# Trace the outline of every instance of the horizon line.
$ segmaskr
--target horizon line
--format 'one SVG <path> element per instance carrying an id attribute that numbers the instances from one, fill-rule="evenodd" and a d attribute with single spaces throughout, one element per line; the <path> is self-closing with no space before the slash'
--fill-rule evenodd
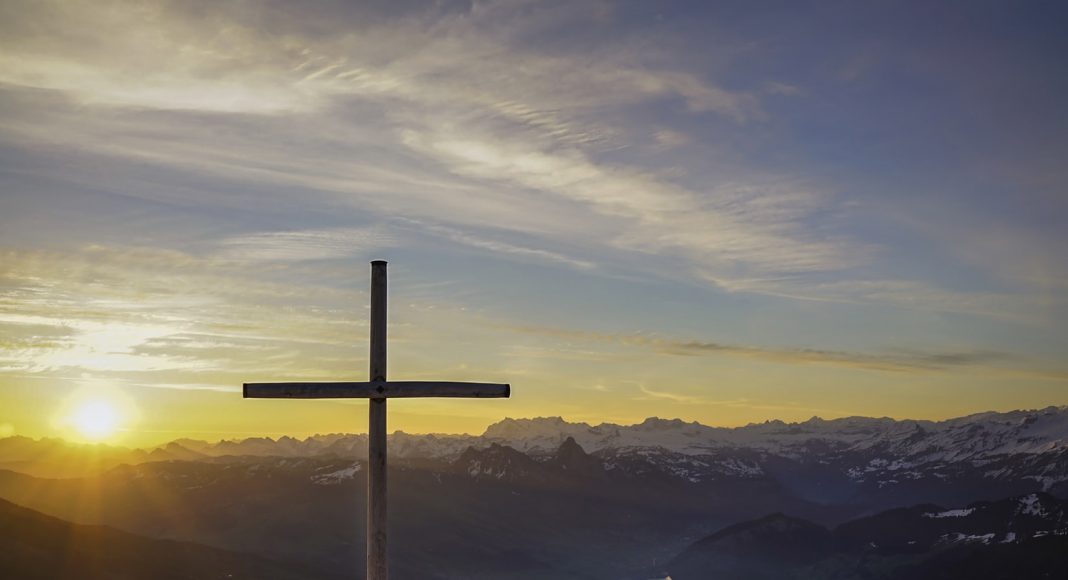
<path id="1" fill-rule="evenodd" d="M 657 421 L 695 425 L 712 429 L 735 430 L 772 423 L 787 425 L 802 425 L 816 421 L 835 422 L 853 419 L 888 420 L 897 423 L 911 422 L 936 424 L 988 415 L 1005 415 L 1015 413 L 1034 413 L 1045 411 L 1068 412 L 1068 404 L 1037 408 L 1000 411 L 989 410 L 941 419 L 898 418 L 887 416 L 850 415 L 828 419 L 815 415 L 804 421 L 786 421 L 779 419 L 768 419 L 762 422 L 752 422 L 734 426 L 708 425 L 695 420 L 690 422 L 680 418 L 663 418 L 654 415 L 630 424 L 604 422 L 593 424 L 583 421 L 569 421 L 562 416 L 504 417 L 491 424 L 480 434 L 461 432 L 412 432 L 398 430 L 388 433 L 389 437 L 396 435 L 464 437 L 485 437 L 490 427 L 508 421 L 557 421 L 570 425 L 584 425 L 590 428 L 609 426 L 626 428 L 639 426 L 651 421 Z M 243 432 L 222 431 L 214 433 L 248 433 L 248 438 L 221 438 L 214 441 L 188 436 L 177 437 L 160 443 L 141 446 L 129 446 L 116 443 L 80 441 L 59 436 L 45 436 L 35 437 L 16 433 L 0 438 L 0 442 L 10 439 L 27 439 L 37 442 L 52 440 L 82 447 L 99 447 L 134 450 L 155 449 L 185 439 L 216 445 L 225 442 L 242 442 L 251 439 L 265 439 L 275 442 L 287 438 L 302 442 L 317 438 L 335 436 L 345 437 L 356 436 L 367 436 L 367 432 L 339 432 L 319 433 L 303 436 L 274 432 Z M 161 431 L 129 429 L 125 432 L 153 433 Z M 177 429 L 168 432 L 180 433 Z"/>

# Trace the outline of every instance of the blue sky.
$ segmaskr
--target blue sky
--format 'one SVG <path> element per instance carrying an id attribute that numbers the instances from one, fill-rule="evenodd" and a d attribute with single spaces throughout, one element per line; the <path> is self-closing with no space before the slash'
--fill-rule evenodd
<path id="1" fill-rule="evenodd" d="M 241 380 L 361 376 L 366 363 L 366 262 L 377 257 L 391 260 L 394 375 L 512 381 L 517 395 L 510 403 L 415 402 L 398 416 L 398 429 L 476 431 L 497 417 L 549 414 L 590 421 L 630 421 L 656 414 L 723 424 L 853 414 L 940 417 L 992 409 L 1065 404 L 1067 196 L 1063 7 L 1055 3 L 449 2 L 104 3 L 5 2 L 0 8 L 0 322 L 0 375 L 9 431 L 39 435 L 61 430 L 54 411 L 75 393 L 101 388 L 129 402 L 131 438 L 150 439 L 149 432 L 225 433 L 239 411 L 238 430 L 298 433 L 345 429 L 345 408 L 243 407 L 232 397 Z"/>

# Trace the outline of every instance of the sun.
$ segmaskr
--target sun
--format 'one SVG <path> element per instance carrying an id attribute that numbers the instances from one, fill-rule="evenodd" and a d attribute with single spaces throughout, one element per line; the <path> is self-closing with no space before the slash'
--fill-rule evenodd
<path id="1" fill-rule="evenodd" d="M 119 427 L 120 417 L 114 406 L 106 401 L 98 400 L 91 400 L 83 403 L 74 411 L 71 422 L 84 438 L 94 440 L 103 440 L 115 434 Z"/>
<path id="2" fill-rule="evenodd" d="M 52 426 L 58 433 L 75 441 L 90 442 L 111 442 L 129 435 L 140 418 L 139 408 L 134 399 L 124 388 L 94 380 L 85 380 L 60 401 L 52 418 Z"/>

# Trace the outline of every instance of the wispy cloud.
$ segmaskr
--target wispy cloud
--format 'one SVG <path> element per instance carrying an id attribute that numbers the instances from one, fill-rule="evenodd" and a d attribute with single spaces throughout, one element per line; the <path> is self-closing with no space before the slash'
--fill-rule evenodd
<path id="1" fill-rule="evenodd" d="M 535 30 L 525 10 L 506 2 L 480 5 L 468 12 L 437 11 L 429 25 L 425 14 L 389 19 L 389 24 L 321 38 L 292 29 L 283 43 L 241 25 L 227 9 L 212 14 L 228 34 L 217 35 L 201 19 L 167 4 L 149 2 L 134 10 L 85 9 L 70 5 L 26 6 L 19 19 L 58 30 L 74 27 L 93 37 L 88 50 L 71 51 L 36 38 L 8 43 L 7 61 L 0 61 L 0 79 L 12 86 L 46 88 L 81 102 L 134 110 L 187 111 L 153 118 L 160 131 L 146 131 L 144 114 L 131 131 L 115 131 L 126 113 L 100 120 L 82 115 L 54 119 L 54 125 L 7 123 L 24 138 L 46 139 L 57 130 L 65 134 L 64 142 L 123 158 L 137 158 L 255 183 L 289 184 L 373 208 L 380 215 L 401 215 L 439 225 L 441 234 L 452 242 L 522 259 L 539 259 L 588 270 L 597 261 L 483 236 L 469 227 L 480 223 L 593 249 L 593 253 L 664 253 L 728 275 L 836 270 L 856 262 L 858 248 L 807 234 L 802 220 L 827 204 L 826 196 L 785 177 L 739 174 L 695 191 L 634 163 L 608 162 L 601 153 L 631 142 L 627 128 L 606 121 L 603 113 L 666 98 L 680 98 L 693 114 L 713 114 L 739 124 L 764 118 L 757 96 L 720 87 L 705 78 L 648 61 L 648 57 L 623 45 L 586 54 L 580 67 L 573 58 L 515 45 L 513 39 Z M 337 254 L 338 232 L 281 232 L 227 240 L 230 255 L 260 260 Z M 284 146 L 291 129 L 269 119 L 280 112 L 298 116 L 306 126 L 303 156 Z M 543 19 L 597 19 L 597 12 L 562 5 L 543 8 Z M 222 136 L 202 128 L 204 113 L 240 120 L 235 131 Z M 285 28 L 288 9 L 264 12 L 262 26 Z M 663 131 L 647 145 L 654 151 L 666 141 L 681 145 L 677 132 Z M 444 188 L 466 192 L 463 205 L 433 193 Z M 342 103 L 365 113 L 359 119 L 343 115 Z M 128 36 L 87 32 L 119 29 L 132 31 Z M 367 115 L 385 115 L 368 123 Z"/>
<path id="2" fill-rule="evenodd" d="M 732 51 L 707 39 L 708 70 L 682 66 L 678 56 L 644 36 L 604 34 L 591 47 L 534 41 L 562 26 L 584 26 L 593 34 L 611 30 L 615 10 L 581 3 L 484 2 L 469 6 L 433 4 L 413 7 L 320 5 L 314 12 L 285 4 L 258 6 L 253 19 L 243 4 L 192 9 L 166 2 L 127 3 L 109 0 L 102 3 L 8 2 L 0 42 L 0 72 L 8 113 L 0 117 L 0 138 L 11 145 L 60 147 L 119 164 L 113 172 L 88 177 L 128 194 L 170 203 L 242 211 L 346 208 L 366 223 L 403 217 L 437 225 L 444 240 L 518 260 L 540 260 L 586 271 L 615 262 L 639 270 L 642 255 L 672 259 L 674 276 L 709 282 L 723 289 L 796 299 L 854 301 L 999 317 L 1038 319 L 1051 291 L 952 291 L 935 280 L 871 274 L 885 248 L 841 230 L 836 216 L 855 210 L 838 192 L 842 184 L 746 162 L 730 152 L 732 142 L 702 142 L 686 130 L 704 125 L 753 130 L 771 118 L 763 99 L 800 98 L 801 88 L 782 79 L 758 78 L 731 89 L 714 74 L 731 62 Z M 254 232 L 225 241 L 230 256 L 276 261 L 338 255 L 343 244 L 389 243 L 378 231 L 333 230 Z M 1001 263 L 1028 287 L 1064 283 L 1052 253 L 1038 260 L 1014 251 L 1011 259 L 992 261 L 990 248 L 1010 246 L 989 235 L 975 244 L 974 233 L 964 244 L 957 235 L 941 247 L 980 248 L 978 262 Z M 87 175 L 49 163 L 48 177 L 85 184 Z M 158 171 L 182 171 L 182 178 L 147 184 L 132 174 Z M 651 121 L 648 107 L 681 115 L 671 127 Z M 204 188 L 187 185 L 208 176 L 221 182 Z"/>
<path id="3" fill-rule="evenodd" d="M 940 371 L 1011 361 L 1016 358 L 1007 353 L 987 351 L 938 352 L 921 352 L 901 351 L 877 353 L 860 353 L 802 348 L 790 349 L 778 349 L 733 345 L 710 342 L 677 341 L 654 341 L 649 344 L 661 352 L 680 355 L 722 354 L 730 356 L 756 358 L 785 364 L 816 364 L 898 372 Z"/>
<path id="4" fill-rule="evenodd" d="M 463 245 L 498 253 L 541 261 L 564 264 L 582 270 L 588 270 L 597 267 L 593 262 L 572 257 L 550 250 L 519 245 L 470 233 L 459 229 L 421 222 L 411 219 L 394 221 L 418 233 L 433 234 Z"/>
<path id="5" fill-rule="evenodd" d="M 971 314 L 992 318 L 1036 323 L 1039 312 L 1034 306 L 1044 301 L 1040 295 L 978 290 L 965 291 L 945 289 L 921 280 L 883 279 L 866 279 L 862 278 L 822 280 L 797 277 L 732 279 L 719 278 L 704 272 L 702 277 L 725 291 L 737 293 L 755 293 L 806 301 L 893 305 L 910 309 Z"/>
<path id="6" fill-rule="evenodd" d="M 46 373 L 160 374 L 175 376 L 270 369 L 283 375 L 310 364 L 329 369 L 339 365 L 323 360 L 333 349 L 352 340 L 345 327 L 357 324 L 356 298 L 360 294 L 313 284 L 284 283 L 270 280 L 275 272 L 237 265 L 232 261 L 161 250 L 93 246 L 74 252 L 6 252 L 0 274 L 0 322 L 14 338 L 0 347 L 0 361 L 8 372 Z M 280 309 L 274 305 L 300 292 L 311 303 Z"/>
<path id="7" fill-rule="evenodd" d="M 369 227 L 365 228 L 341 228 L 318 230 L 268 232 L 249 234 L 227 238 L 219 242 L 220 250 L 217 255 L 220 259 L 246 262 L 296 261 L 347 258 L 356 255 L 366 255 L 395 243 L 391 236 L 383 233 L 380 228 Z"/>
<path id="8" fill-rule="evenodd" d="M 810 413 L 837 416 L 848 416 L 857 414 L 832 409 L 827 407 L 812 407 L 789 401 L 772 402 L 741 397 L 730 399 L 715 399 L 704 396 L 663 390 L 656 390 L 649 388 L 643 384 L 638 384 L 638 391 L 642 394 L 630 398 L 636 401 L 656 401 L 673 403 L 686 406 L 711 407 L 722 407 L 736 410 L 741 409 L 778 412 L 787 411 L 794 413 Z"/>
<path id="9" fill-rule="evenodd" d="M 969 368 L 986 370 L 993 364 L 1017 362 L 1018 356 L 1010 353 L 986 350 L 924 351 L 900 349 L 871 353 L 826 350 L 807 348 L 781 348 L 668 338 L 648 333 L 619 334 L 548 327 L 517 325 L 505 327 L 517 332 L 557 338 L 570 341 L 613 344 L 625 347 L 640 348 L 663 354 L 679 356 L 720 356 L 751 359 L 782 364 L 805 365 L 819 365 L 891 372 L 952 372 Z"/>
<path id="10" fill-rule="evenodd" d="M 641 384 L 638 389 L 645 395 L 644 399 L 649 400 L 661 399 L 679 403 L 692 403 L 703 402 L 702 398 L 694 396 L 664 391 L 658 391 L 650 389 Z"/>

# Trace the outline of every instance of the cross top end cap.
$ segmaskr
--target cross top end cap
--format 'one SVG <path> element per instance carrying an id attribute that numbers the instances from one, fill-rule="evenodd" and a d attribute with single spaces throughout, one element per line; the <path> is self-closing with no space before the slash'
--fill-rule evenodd
<path id="1" fill-rule="evenodd" d="M 388 263 L 387 262 L 386 260 L 374 260 L 370 262 L 372 266 L 384 266 Z"/>

